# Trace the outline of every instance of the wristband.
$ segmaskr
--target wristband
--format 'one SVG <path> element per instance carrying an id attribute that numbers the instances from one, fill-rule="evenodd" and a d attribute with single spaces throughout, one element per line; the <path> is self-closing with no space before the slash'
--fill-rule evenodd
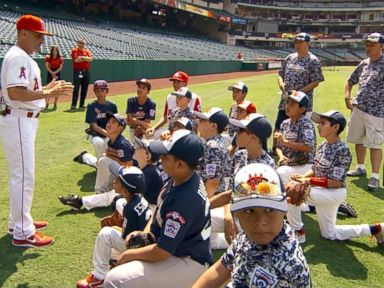
<path id="1" fill-rule="evenodd" d="M 321 187 L 328 188 L 328 179 L 326 178 L 310 177 L 309 179 L 309 183 L 313 186 L 317 186 Z"/>

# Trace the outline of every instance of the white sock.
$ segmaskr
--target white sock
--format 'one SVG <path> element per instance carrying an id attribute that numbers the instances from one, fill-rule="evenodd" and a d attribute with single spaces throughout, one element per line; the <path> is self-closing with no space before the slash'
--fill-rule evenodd
<path id="1" fill-rule="evenodd" d="M 365 171 L 365 165 L 363 164 L 357 164 L 357 167 L 361 169 L 364 169 Z"/>
<path id="2" fill-rule="evenodd" d="M 372 173 L 371 176 L 372 177 L 376 179 L 380 179 L 379 176 L 379 174 L 377 173 Z"/>

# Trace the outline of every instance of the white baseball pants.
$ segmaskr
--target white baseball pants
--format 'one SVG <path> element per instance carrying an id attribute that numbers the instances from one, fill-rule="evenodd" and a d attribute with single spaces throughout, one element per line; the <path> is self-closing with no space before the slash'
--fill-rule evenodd
<path id="1" fill-rule="evenodd" d="M 346 240 L 359 237 L 370 236 L 371 234 L 368 224 L 352 225 L 336 225 L 337 212 L 340 204 L 346 199 L 347 193 L 346 188 L 332 189 L 317 187 L 312 187 L 308 198 L 307 203 L 316 207 L 316 211 L 320 228 L 321 236 L 330 240 Z M 289 203 L 287 217 L 290 224 L 295 230 L 299 230 L 304 226 L 301 218 L 301 210 L 300 206 L 290 205 Z"/>
<path id="2" fill-rule="evenodd" d="M 93 261 L 94 269 L 92 273 L 96 278 L 100 279 L 104 279 L 109 270 L 109 261 L 112 255 L 112 248 L 117 251 L 121 253 L 126 250 L 125 245 L 125 239 L 121 238 L 122 232 L 114 227 L 103 227 L 98 234 L 95 243 L 93 254 Z"/>
<path id="3" fill-rule="evenodd" d="M 14 230 L 13 238 L 17 239 L 25 239 L 35 234 L 35 228 L 33 224 L 33 220 L 31 214 L 31 210 L 33 199 L 35 180 L 35 142 L 38 126 L 38 119 L 19 116 L 8 115 L 6 116 L 0 116 L 0 132 L 6 157 L 7 158 L 9 175 L 9 199 L 10 203 L 9 224 L 9 228 Z"/>
<path id="4" fill-rule="evenodd" d="M 97 168 L 97 162 L 100 157 L 102 157 L 105 152 L 106 152 L 107 144 L 108 139 L 106 137 L 105 139 L 97 136 L 89 136 L 89 140 L 92 145 L 93 145 L 95 153 L 95 156 L 89 153 L 86 153 L 82 156 L 83 162 L 87 164 L 96 168 Z"/>
<path id="5" fill-rule="evenodd" d="M 105 288 L 151 288 L 156 287 L 179 288 L 189 288 L 204 272 L 208 267 L 208 265 L 202 265 L 188 257 L 180 258 L 174 256 L 170 256 L 166 260 L 157 262 L 132 261 L 116 267 L 109 271 L 105 278 L 104 285 Z"/>
<path id="6" fill-rule="evenodd" d="M 95 192 L 96 194 L 103 193 L 107 192 L 113 189 L 113 181 L 116 177 L 111 173 L 110 169 L 110 165 L 112 162 L 116 162 L 116 161 L 108 157 L 104 156 L 99 159 L 97 166 L 97 171 L 95 187 Z"/>
<path id="7" fill-rule="evenodd" d="M 291 176 L 296 173 L 301 175 L 303 174 L 312 168 L 312 164 L 304 164 L 306 165 L 292 166 L 288 166 L 286 165 L 278 167 L 276 170 L 280 176 L 283 182 L 283 184 L 285 184 L 291 180 Z"/>
<path id="8" fill-rule="evenodd" d="M 110 205 L 113 201 L 114 198 L 120 194 L 116 193 L 114 189 L 104 193 L 91 195 L 87 196 L 83 196 L 82 199 L 83 206 L 88 210 L 99 207 L 106 207 Z"/>

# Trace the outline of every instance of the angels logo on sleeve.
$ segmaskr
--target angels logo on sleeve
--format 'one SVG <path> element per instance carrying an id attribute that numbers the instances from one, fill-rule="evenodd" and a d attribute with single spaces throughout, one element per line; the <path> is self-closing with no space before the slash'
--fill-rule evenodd
<path id="1" fill-rule="evenodd" d="M 25 72 L 26 68 L 25 67 L 21 67 L 20 70 L 19 78 L 21 79 L 23 77 L 25 79 L 26 79 L 26 75 Z"/>
<path id="2" fill-rule="evenodd" d="M 251 280 L 249 284 L 249 287 L 254 288 L 274 288 L 278 281 L 277 276 L 271 273 L 265 269 L 261 267 L 256 267 L 251 278 Z"/>

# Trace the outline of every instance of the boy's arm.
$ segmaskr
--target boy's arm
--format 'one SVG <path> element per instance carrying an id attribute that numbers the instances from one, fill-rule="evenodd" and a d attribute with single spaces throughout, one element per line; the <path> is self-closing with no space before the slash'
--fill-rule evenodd
<path id="1" fill-rule="evenodd" d="M 135 249 L 129 249 L 123 252 L 119 258 L 118 263 L 118 265 L 120 265 L 131 261 L 138 260 L 149 262 L 157 262 L 166 260 L 171 254 L 165 250 L 161 248 L 156 244 L 152 244 L 147 246 Z"/>
<path id="2" fill-rule="evenodd" d="M 207 179 L 205 182 L 205 189 L 207 193 L 208 198 L 210 198 L 214 196 L 215 192 L 216 192 L 218 187 L 219 187 L 220 179 L 214 178 L 216 179 Z"/>
<path id="3" fill-rule="evenodd" d="M 94 122 L 90 124 L 91 129 L 102 135 L 104 135 L 105 137 L 109 136 L 107 134 L 107 131 L 103 128 L 99 126 L 96 122 Z"/>
<path id="4" fill-rule="evenodd" d="M 206 288 L 215 287 L 220 287 L 226 283 L 230 278 L 231 273 L 221 262 L 221 260 L 218 260 L 217 262 L 201 275 L 197 281 L 193 284 L 192 288 L 201 288 L 208 287 Z"/>

